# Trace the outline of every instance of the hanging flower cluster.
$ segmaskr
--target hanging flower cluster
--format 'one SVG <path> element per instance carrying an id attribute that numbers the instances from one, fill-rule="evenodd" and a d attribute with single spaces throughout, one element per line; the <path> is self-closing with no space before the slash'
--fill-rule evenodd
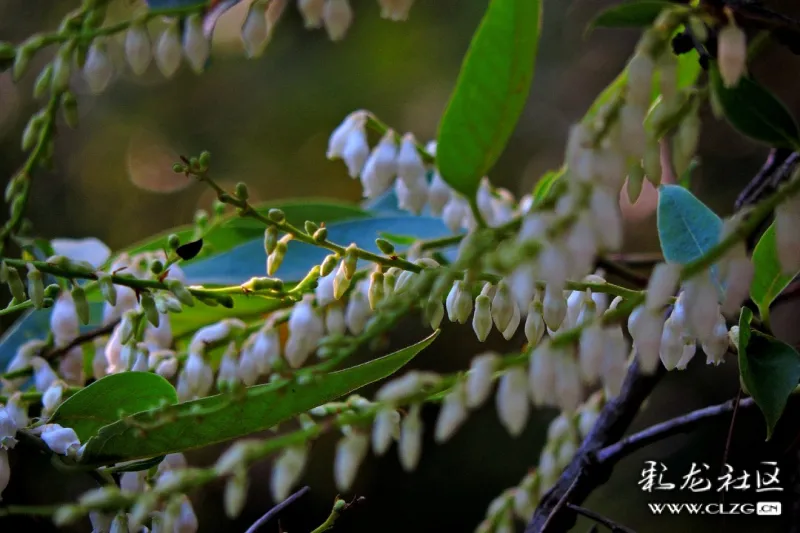
<path id="1" fill-rule="evenodd" d="M 296 414 L 279 440 L 239 439 L 209 468 L 190 468 L 181 454 L 169 454 L 140 471 L 123 471 L 118 483 L 84 493 L 74 505 L 61 506 L 53 519 L 62 525 L 89 514 L 95 531 L 196 531 L 199 524 L 186 492 L 214 479 L 225 480 L 224 509 L 232 519 L 241 513 L 250 487 L 246 470 L 253 462 L 275 454 L 268 486 L 276 502 L 285 499 L 302 478 L 314 441 L 326 432 L 339 434 L 332 471 L 338 491 L 349 492 L 368 453 L 385 455 L 395 443 L 401 468 L 412 472 L 422 461 L 424 404 L 440 404 L 433 439 L 444 444 L 468 421 L 470 414 L 492 400 L 501 424 L 513 438 L 523 434 L 533 408 L 558 408 L 537 466 L 490 504 L 479 532 L 513 532 L 515 518 L 527 520 L 592 429 L 605 403 L 618 395 L 633 360 L 642 373 L 686 368 L 700 346 L 709 364 L 722 364 L 737 335 L 727 327 L 750 294 L 755 269 L 739 233 L 746 221 L 737 215 L 723 222 L 715 255 L 684 265 L 667 261 L 656 265 L 643 291 L 612 285 L 597 266 L 599 256 L 622 249 L 625 230 L 618 200 L 623 189 L 636 202 L 646 181 L 659 186 L 663 174 L 682 174 L 690 165 L 699 144 L 701 92 L 681 86 L 670 42 L 679 25 L 688 25 L 701 46 L 709 40 L 705 23 L 688 11 L 666 9 L 640 41 L 627 66 L 624 86 L 604 105 L 570 128 L 561 176 L 544 198 L 517 197 L 483 177 L 474 198 L 466 198 L 449 185 L 436 163 L 436 141 L 422 145 L 412 133 L 398 134 L 364 109 L 350 113 L 329 137 L 327 158 L 342 160 L 369 200 L 393 191 L 401 210 L 440 217 L 454 236 L 414 243 L 401 252 L 386 238 L 376 239 L 378 253 L 330 239 L 326 225 L 308 220 L 301 230 L 279 208 L 263 212 L 250 205 L 244 183 L 228 194 L 210 178 L 208 153 L 176 164 L 175 171 L 211 186 L 221 202 L 264 224 L 265 275 L 232 287 L 190 286 L 178 262 L 189 259 L 175 234 L 167 239 L 168 250 L 118 255 L 106 267 L 58 255 L 43 261 L 4 258 L 0 265 L 0 282 L 9 285 L 13 308 L 51 308 L 48 337 L 22 343 L 0 379 L 4 401 L 0 411 L 0 496 L 11 478 L 8 454 L 22 438 L 36 439 L 60 461 L 79 462 L 89 448 L 80 430 L 59 424 L 58 409 L 73 394 L 103 377 L 130 372 L 154 373 L 173 384 L 180 404 L 217 395 L 226 406 L 246 400 L 248 388 L 262 383 L 312 385 L 359 348 L 376 345 L 397 319 L 414 311 L 435 331 L 445 321 L 470 326 L 480 343 L 497 334 L 523 347 L 508 356 L 487 350 L 471 358 L 466 371 L 450 375 L 412 369 L 385 381 L 371 399 L 356 395 Z M 36 83 L 38 95 L 51 90 L 51 105 L 32 118 L 23 136 L 24 150 L 47 151 L 58 108 L 63 105 L 68 123 L 74 123 L 76 103 L 68 90 L 73 69 L 80 68 L 91 92 L 101 93 L 115 74 L 102 24 L 82 13 L 76 20 L 93 38 L 67 40 L 59 33 L 60 50 Z M 164 77 L 173 77 L 184 60 L 198 74 L 206 68 L 210 53 L 210 34 L 200 8 L 171 14 L 156 40 L 151 37 L 151 12 L 123 25 L 125 57 L 134 75 L 145 74 L 153 61 Z M 787 275 L 800 271 L 800 199 L 790 195 L 775 208 L 775 235 L 780 266 Z M 288 2 L 255 0 L 249 6 L 240 34 L 248 57 L 263 53 Z M 275 305 L 267 316 L 217 315 L 185 333 L 173 332 L 174 315 L 196 305 L 233 307 L 233 295 L 267 299 Z M 297 0 L 306 28 L 324 28 L 332 41 L 343 39 L 354 19 L 349 0 Z M 735 87 L 746 73 L 746 37 L 732 16 L 716 35 L 718 69 L 726 87 Z M 280 279 L 285 260 L 297 243 L 323 248 L 329 253 L 298 282 Z M 379 0 L 382 18 L 405 21 L 414 0 Z M 24 173 L 9 184 L 12 218 L 20 218 L 28 180 Z M 81 326 L 92 322 L 90 300 L 102 296 L 101 329 L 82 335 Z M 41 43 L 33 41 L 15 57 L 15 76 L 22 74 Z M 152 409 L 154 427 L 174 420 L 175 412 L 164 406 Z M 148 428 L 125 416 L 135 438 L 146 438 Z M 197 218 L 195 239 L 214 229 L 203 216 Z M 202 419 L 204 402 L 197 402 L 184 417 Z M 45 286 L 45 275 L 57 276 L 61 283 Z M 458 245 L 452 258 L 439 252 Z M 118 462 L 112 469 L 127 470 L 132 465 Z M 371 145 L 368 128 L 379 134 Z M 800 188 L 795 175 L 787 187 Z"/>

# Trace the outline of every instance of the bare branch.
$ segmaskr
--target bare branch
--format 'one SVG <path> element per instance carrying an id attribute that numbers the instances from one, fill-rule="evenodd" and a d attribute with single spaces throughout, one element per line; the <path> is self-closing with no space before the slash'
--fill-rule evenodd
<path id="1" fill-rule="evenodd" d="M 311 490 L 308 486 L 305 486 L 294 493 L 273 507 L 247 529 L 246 533 L 254 533 L 261 527 L 267 523 L 281 511 L 293 503 L 308 492 Z"/>
<path id="2" fill-rule="evenodd" d="M 624 457 L 636 451 L 670 436 L 690 431 L 705 421 L 732 412 L 737 404 L 736 399 L 732 399 L 720 404 L 700 409 L 652 426 L 629 436 L 609 446 L 598 452 L 596 458 L 598 462 L 609 466 L 614 464 Z M 752 407 L 755 403 L 752 397 L 742 399 L 738 403 L 738 407 L 742 409 Z"/>
<path id="3" fill-rule="evenodd" d="M 635 531 L 600 514 L 580 506 L 572 504 L 567 504 L 568 508 L 576 513 L 584 516 L 598 523 L 603 525 L 612 531 L 612 533 L 635 533 Z"/>

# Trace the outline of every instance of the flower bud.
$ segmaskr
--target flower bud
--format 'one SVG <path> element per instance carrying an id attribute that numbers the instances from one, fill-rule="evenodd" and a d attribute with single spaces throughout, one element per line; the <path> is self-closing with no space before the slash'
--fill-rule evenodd
<path id="1" fill-rule="evenodd" d="M 154 326 L 158 328 L 160 321 L 160 315 L 158 310 L 152 293 L 148 291 L 140 293 L 140 304 L 148 321 Z"/>
<path id="2" fill-rule="evenodd" d="M 329 37 L 332 41 L 338 41 L 343 39 L 353 19 L 353 14 L 348 0 L 326 0 L 322 13 L 322 18 L 324 25 Z"/>
<path id="3" fill-rule="evenodd" d="M 73 457 L 76 456 L 80 447 L 80 442 L 74 430 L 70 428 L 65 428 L 57 424 L 46 424 L 42 429 L 41 438 L 50 449 L 55 453 L 61 455 L 65 455 Z"/>
<path id="4" fill-rule="evenodd" d="M 337 444 L 334 462 L 334 476 L 337 488 L 341 492 L 345 492 L 349 491 L 355 478 L 358 469 L 365 457 L 369 447 L 369 439 L 365 434 L 350 430 Z"/>
<path id="5" fill-rule="evenodd" d="M 265 6 L 254 1 L 251 5 L 241 30 L 241 37 L 246 53 L 249 58 L 257 57 L 263 53 L 268 41 L 268 30 L 265 11 Z"/>
<path id="6" fill-rule="evenodd" d="M 652 57 L 639 51 L 631 60 L 628 66 L 628 79 L 626 99 L 633 105 L 645 108 L 649 107 L 652 93 L 652 81 L 654 70 L 654 63 Z"/>
<path id="7" fill-rule="evenodd" d="M 325 328 L 329 335 L 345 335 L 347 328 L 346 321 L 343 309 L 340 305 L 331 305 L 326 309 L 325 320 Z"/>
<path id="8" fill-rule="evenodd" d="M 342 261 L 333 279 L 333 298 L 337 300 L 341 299 L 350 286 L 350 281 L 352 277 L 347 275 L 347 270 L 345 266 L 345 261 Z"/>
<path id="9" fill-rule="evenodd" d="M 661 147 L 657 141 L 648 141 L 643 156 L 643 166 L 646 179 L 652 183 L 654 187 L 658 187 L 661 183 L 662 170 L 661 163 Z"/>
<path id="10" fill-rule="evenodd" d="M 545 332 L 545 326 L 543 318 L 540 311 L 541 307 L 540 303 L 533 301 L 529 306 L 529 307 L 524 328 L 526 338 L 530 346 L 535 347 L 541 340 Z"/>
<path id="11" fill-rule="evenodd" d="M 453 385 L 452 389 L 445 397 L 440 410 L 435 429 L 434 437 L 437 443 L 442 443 L 449 439 L 463 423 L 467 417 L 466 397 L 463 383 L 460 381 Z"/>
<path id="12" fill-rule="evenodd" d="M 349 130 L 342 152 L 342 158 L 347 166 L 348 172 L 351 178 L 357 178 L 362 172 L 370 153 L 369 146 L 367 142 L 366 132 L 364 130 L 363 123 L 358 123 Z"/>
<path id="13" fill-rule="evenodd" d="M 149 34 L 146 26 L 142 24 L 134 24 L 127 32 L 125 42 L 125 52 L 126 58 L 132 70 L 135 75 L 142 75 L 147 69 L 152 59 L 152 52 Z"/>
<path id="14" fill-rule="evenodd" d="M 32 43 L 25 43 L 17 49 L 14 61 L 12 76 L 14 81 L 19 81 L 27 70 L 31 60 L 40 47 L 36 43 L 30 42 Z"/>
<path id="15" fill-rule="evenodd" d="M 409 11 L 413 3 L 413 0 L 379 0 L 379 4 L 381 8 L 381 17 L 393 21 L 403 21 L 407 20 Z"/>
<path id="16" fill-rule="evenodd" d="M 52 65 L 47 65 L 39 74 L 34 85 L 33 95 L 36 100 L 44 96 L 50 88 L 52 80 Z"/>
<path id="17" fill-rule="evenodd" d="M 298 0 L 297 5 L 299 11 L 304 21 L 304 27 L 307 29 L 314 29 L 322 27 L 323 19 L 323 12 L 326 0 Z"/>
<path id="18" fill-rule="evenodd" d="M 170 23 L 160 36 L 156 46 L 155 54 L 154 54 L 157 67 L 164 77 L 171 78 L 179 68 L 181 62 L 182 56 L 181 38 L 179 28 L 177 21 L 170 21 Z"/>
<path id="19" fill-rule="evenodd" d="M 554 288 L 549 284 L 545 289 L 543 304 L 543 318 L 545 323 L 551 330 L 555 331 L 559 329 L 567 314 L 567 303 L 561 290 Z"/>
<path id="20" fill-rule="evenodd" d="M 473 329 L 479 341 L 484 343 L 492 327 L 492 318 L 490 310 L 490 300 L 488 296 L 484 295 L 480 295 L 476 298 L 475 305 L 475 311 L 472 323 Z"/>
<path id="21" fill-rule="evenodd" d="M 467 378 L 465 390 L 466 396 L 466 405 L 473 409 L 481 406 L 488 398 L 491 393 L 494 374 L 495 369 L 499 360 L 499 356 L 491 351 L 477 356 L 472 359 L 469 372 L 467 374 Z"/>
<path id="22" fill-rule="evenodd" d="M 24 302 L 26 299 L 25 288 L 17 268 L 9 267 L 6 275 L 8 286 L 13 298 L 19 303 Z"/>
<path id="23" fill-rule="evenodd" d="M 556 395 L 556 361 L 557 355 L 553 350 L 549 342 L 547 341 L 538 345 L 533 351 L 530 358 L 528 376 L 528 385 L 534 404 L 538 406 L 555 405 Z"/>
<path id="24" fill-rule="evenodd" d="M 497 329 L 502 332 L 507 328 L 514 314 L 513 305 L 514 305 L 509 286 L 502 280 L 498 285 L 491 306 L 491 310 L 492 318 Z"/>
<path id="25" fill-rule="evenodd" d="M 410 472 L 416 469 L 421 456 L 422 438 L 422 434 L 423 428 L 420 415 L 421 408 L 421 404 L 415 403 L 410 406 L 408 413 L 402 422 L 398 447 L 401 465 L 405 471 Z"/>
<path id="26" fill-rule="evenodd" d="M 51 90 L 56 93 L 68 89 L 71 72 L 72 55 L 73 49 L 69 43 L 60 48 L 53 62 L 53 69 Z"/>
<path id="27" fill-rule="evenodd" d="M 412 133 L 408 133 L 403 136 L 397 156 L 396 164 L 398 178 L 403 181 L 407 188 L 412 189 L 425 179 L 426 170 L 422 159 L 417 149 L 416 140 Z"/>
<path id="28" fill-rule="evenodd" d="M 524 428 L 529 414 L 529 404 L 527 388 L 527 381 L 525 371 L 519 367 L 512 367 L 506 371 L 500 379 L 496 399 L 498 415 L 501 423 L 513 437 L 519 436 Z"/>
<path id="29" fill-rule="evenodd" d="M 270 482 L 270 488 L 274 501 L 279 502 L 285 500 L 291 489 L 297 482 L 301 475 L 306 463 L 307 455 L 307 450 L 304 445 L 287 447 L 276 460 L 273 466 Z"/>
<path id="30" fill-rule="evenodd" d="M 371 311 L 368 299 L 364 292 L 356 288 L 351 295 L 346 310 L 346 320 L 348 328 L 352 334 L 359 335 L 364 329 L 371 315 Z"/>
<path id="31" fill-rule="evenodd" d="M 678 287 L 681 269 L 681 265 L 674 263 L 659 263 L 654 268 L 648 283 L 645 305 L 646 309 L 653 311 L 658 311 L 664 308 L 668 304 Z"/>
<path id="32" fill-rule="evenodd" d="M 735 87 L 746 70 L 747 49 L 746 36 L 742 29 L 737 26 L 732 20 L 731 23 L 718 32 L 717 53 L 717 60 L 719 69 L 724 85 L 728 88 Z"/>
<path id="33" fill-rule="evenodd" d="M 513 312 L 511 320 L 506 328 L 502 333 L 503 337 L 507 340 L 511 340 L 518 328 L 520 324 L 521 318 L 521 314 L 519 309 L 514 301 L 512 301 L 512 308 Z"/>
<path id="34" fill-rule="evenodd" d="M 198 74 L 203 72 L 210 53 L 210 42 L 204 33 L 202 16 L 198 14 L 194 14 L 189 16 L 186 20 L 184 29 L 183 40 L 183 45 L 184 53 L 192 69 Z"/>
<path id="35" fill-rule="evenodd" d="M 224 501 L 224 508 L 227 518 L 234 519 L 240 515 L 246 502 L 249 483 L 246 469 L 242 468 L 237 471 L 226 483 L 223 501 Z"/>
<path id="36" fill-rule="evenodd" d="M 42 309 L 44 302 L 44 286 L 41 272 L 33 267 L 30 267 L 27 274 L 28 282 L 28 293 L 33 304 L 36 309 Z"/>
<path id="37" fill-rule="evenodd" d="M 279 268 L 288 250 L 287 244 L 282 240 L 277 243 L 274 251 L 267 257 L 267 273 L 269 276 L 273 276 Z"/>
<path id="38" fill-rule="evenodd" d="M 372 442 L 373 452 L 379 456 L 383 455 L 388 449 L 393 439 L 398 439 L 400 432 L 400 416 L 399 412 L 391 408 L 382 408 L 377 413 L 373 422 L 372 435 Z"/>

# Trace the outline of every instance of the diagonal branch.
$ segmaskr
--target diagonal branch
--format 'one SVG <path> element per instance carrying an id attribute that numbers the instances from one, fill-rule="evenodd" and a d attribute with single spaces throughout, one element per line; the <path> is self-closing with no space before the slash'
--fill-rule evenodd
<path id="1" fill-rule="evenodd" d="M 248 528 L 245 533 L 254 533 L 273 518 L 284 509 L 303 496 L 311 490 L 307 485 L 303 487 L 273 507 Z"/>
<path id="2" fill-rule="evenodd" d="M 606 517 L 589 509 L 572 504 L 567 504 L 568 508 L 576 513 L 584 516 L 598 523 L 603 525 L 612 531 L 612 533 L 635 533 L 633 530 Z"/>
<path id="3" fill-rule="evenodd" d="M 564 512 L 563 508 L 565 503 L 581 504 L 593 490 L 604 483 L 610 475 L 610 469 L 596 460 L 596 454 L 609 445 L 618 441 L 628 428 L 637 414 L 641 405 L 666 372 L 660 364 L 653 376 L 640 373 L 638 361 L 634 361 L 629 369 L 620 394 L 605 405 L 591 431 L 584 441 L 573 459 L 564 471 L 556 483 L 544 496 L 530 521 L 526 526 L 525 533 L 539 533 L 545 531 L 545 525 L 548 531 L 567 531 L 574 525 L 576 517 L 574 512 Z"/>
<path id="4" fill-rule="evenodd" d="M 732 399 L 720 404 L 703 408 L 652 426 L 629 436 L 599 451 L 596 456 L 597 461 L 605 466 L 611 466 L 626 456 L 647 446 L 670 436 L 690 431 L 706 421 L 732 412 L 737 404 L 736 399 Z M 738 405 L 739 410 L 755 406 L 753 398 L 749 397 L 739 400 Z"/>

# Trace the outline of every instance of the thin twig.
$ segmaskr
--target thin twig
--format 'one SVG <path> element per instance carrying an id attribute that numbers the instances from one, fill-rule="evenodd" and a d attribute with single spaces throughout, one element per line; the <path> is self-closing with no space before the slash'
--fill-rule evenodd
<path id="1" fill-rule="evenodd" d="M 738 403 L 739 408 L 749 408 L 756 404 L 752 398 L 748 397 L 738 402 L 732 399 L 720 404 L 700 409 L 652 426 L 634 434 L 606 447 L 597 453 L 597 461 L 604 465 L 612 465 L 624 457 L 655 442 L 660 441 L 667 437 L 689 431 L 704 421 L 732 412 L 736 403 Z"/>
<path id="2" fill-rule="evenodd" d="M 119 319 L 78 336 L 66 345 L 51 351 L 43 355 L 43 358 L 47 360 L 52 360 L 64 355 L 74 348 L 104 335 L 110 334 L 119 323 Z"/>
<path id="3" fill-rule="evenodd" d="M 649 278 L 641 274 L 622 264 L 605 257 L 599 257 L 597 260 L 597 266 L 605 270 L 607 273 L 615 275 L 633 284 L 638 288 L 643 288 L 647 286 Z"/>
<path id="4" fill-rule="evenodd" d="M 310 491 L 310 487 L 306 486 L 300 489 L 273 507 L 248 528 L 245 533 L 254 533 L 274 517 L 281 511 L 293 503 L 308 492 Z"/>
<path id="5" fill-rule="evenodd" d="M 560 498 L 543 524 L 541 529 L 542 533 L 546 531 L 548 527 L 555 518 L 560 510 L 566 505 L 572 505 L 567 502 L 568 498 L 570 497 L 578 482 L 580 476 L 576 476 L 569 487 Z"/>
<path id="6" fill-rule="evenodd" d="M 723 455 L 723 464 L 727 462 L 728 457 L 732 441 L 733 433 L 734 428 L 739 405 L 741 401 L 743 392 L 741 387 L 740 387 L 734 400 L 733 412 L 732 415 Z"/>
<path id="7" fill-rule="evenodd" d="M 739 406 L 742 398 L 743 391 L 741 386 L 740 386 L 734 399 L 734 405 L 728 432 L 723 453 L 722 464 L 720 470 L 720 475 L 725 474 L 725 466 L 727 462 L 732 441 L 735 424 Z M 720 503 L 725 504 L 725 499 L 726 491 L 721 491 L 720 496 Z M 722 520 L 724 530 L 727 517 L 724 514 Z"/>
<path id="8" fill-rule="evenodd" d="M 614 533 L 636 533 L 635 531 L 604 516 L 600 514 L 580 506 L 569 503 L 566 506 L 571 510 L 607 527 Z"/>

